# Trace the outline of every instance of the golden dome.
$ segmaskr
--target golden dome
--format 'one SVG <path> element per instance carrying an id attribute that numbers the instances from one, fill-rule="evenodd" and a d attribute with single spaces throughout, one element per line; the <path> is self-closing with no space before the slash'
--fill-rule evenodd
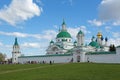
<path id="1" fill-rule="evenodd" d="M 102 36 L 101 32 L 98 32 L 97 37 L 99 38 L 103 37 Z"/>

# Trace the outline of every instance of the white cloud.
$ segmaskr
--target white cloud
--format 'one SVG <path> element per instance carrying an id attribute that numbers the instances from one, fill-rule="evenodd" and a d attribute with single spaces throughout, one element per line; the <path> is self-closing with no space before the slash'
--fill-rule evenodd
<path id="1" fill-rule="evenodd" d="M 58 34 L 58 32 L 54 30 L 46 30 L 44 31 L 40 34 L 31 34 L 27 33 L 15 32 L 8 32 L 0 31 L 0 35 L 11 36 L 17 37 L 26 38 L 30 37 L 31 38 L 41 39 L 44 40 L 42 39 L 46 40 L 50 40 L 48 41 L 53 40 L 55 39 L 57 34 Z M 76 36 L 79 31 L 80 30 L 81 30 L 86 34 L 87 33 L 91 33 L 91 32 L 87 30 L 86 26 L 82 26 L 74 28 L 70 27 L 68 29 L 69 34 L 70 33 L 73 38 L 76 38 Z"/>
<path id="2" fill-rule="evenodd" d="M 120 38 L 120 32 L 112 32 L 114 38 Z"/>
<path id="3" fill-rule="evenodd" d="M 42 34 L 31 34 L 18 32 L 6 32 L 0 31 L 0 35 L 11 36 L 20 37 L 24 38 L 29 37 L 40 39 L 45 39 L 50 40 L 55 38 L 57 34 L 57 32 L 53 30 L 46 30 L 45 32 L 44 30 Z"/>
<path id="4" fill-rule="evenodd" d="M 78 30 L 82 30 L 85 34 L 88 33 L 92 33 L 86 29 L 86 26 L 81 26 L 79 27 L 74 28 L 70 27 L 69 26 L 68 31 L 75 40 L 77 35 L 77 33 L 80 31 Z"/>
<path id="5" fill-rule="evenodd" d="M 111 28 L 110 26 L 105 26 L 105 30 L 108 32 L 110 32 Z"/>
<path id="6" fill-rule="evenodd" d="M 42 8 L 41 8 L 36 4 L 32 1 L 34 0 L 12 0 L 11 4 L 8 6 L 7 6 L 0 10 L 0 19 L 7 22 L 8 23 L 14 26 L 18 23 L 29 19 L 35 16 L 39 16 L 42 11 Z"/>
<path id="7" fill-rule="evenodd" d="M 94 25 L 98 27 L 103 25 L 103 22 L 99 21 L 95 19 L 91 20 L 88 20 L 88 24 L 89 23 L 92 25 Z"/>
<path id="8" fill-rule="evenodd" d="M 21 37 L 27 37 L 28 35 L 28 34 L 17 32 L 6 32 L 0 31 L 0 35 L 12 36 Z"/>
<path id="9" fill-rule="evenodd" d="M 110 38 L 108 44 L 111 45 L 109 44 L 114 44 L 115 46 L 119 46 L 120 44 L 120 38 L 116 38 L 116 39 L 111 38 L 111 40 Z"/>
<path id="10" fill-rule="evenodd" d="M 45 31 L 44 31 L 42 35 L 41 35 L 43 39 L 51 40 L 56 38 L 57 32 L 54 30 L 47 30 Z"/>
<path id="11" fill-rule="evenodd" d="M 61 3 L 63 4 L 72 6 L 73 4 L 73 0 L 63 0 Z"/>
<path id="12" fill-rule="evenodd" d="M 117 22 L 113 22 L 114 27 L 115 26 L 119 26 L 120 25 L 120 21 L 115 21 Z"/>
<path id="13" fill-rule="evenodd" d="M 101 20 L 106 21 L 112 21 L 113 23 L 113 25 L 118 25 L 119 24 L 120 26 L 120 0 L 102 0 L 102 1 L 99 7 L 99 16 Z"/>
<path id="14" fill-rule="evenodd" d="M 0 42 L 0 46 L 3 46 L 3 44 L 4 43 Z"/>
<path id="15" fill-rule="evenodd" d="M 112 44 L 116 45 L 114 46 L 119 46 L 120 44 L 120 32 L 112 32 L 112 34 L 113 38 L 111 38 L 107 41 L 109 41 L 109 45 Z"/>
<path id="16" fill-rule="evenodd" d="M 38 43 L 32 43 L 34 42 L 30 43 L 26 42 L 22 44 L 21 43 L 21 47 L 30 48 L 40 48 L 40 44 Z"/>

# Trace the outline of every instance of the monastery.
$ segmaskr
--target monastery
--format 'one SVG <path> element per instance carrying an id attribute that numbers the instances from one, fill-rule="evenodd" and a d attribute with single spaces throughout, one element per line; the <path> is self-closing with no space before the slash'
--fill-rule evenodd
<path id="1" fill-rule="evenodd" d="M 85 62 L 102 63 L 120 63 L 120 46 L 118 46 L 116 47 L 116 51 L 110 52 L 109 49 L 108 43 L 108 39 L 106 36 L 105 40 L 103 37 L 105 36 L 100 32 L 99 31 L 95 37 L 94 35 L 91 39 L 91 41 L 87 46 L 85 43 L 85 35 L 83 31 L 81 29 L 76 36 L 76 41 L 73 42 L 72 39 L 71 35 L 67 30 L 66 24 L 65 21 L 63 21 L 62 26 L 62 28 L 56 36 L 56 41 L 51 40 L 47 49 L 46 48 L 46 53 L 45 55 L 33 56 L 22 56 L 21 54 L 20 47 L 17 41 L 17 38 L 15 38 L 15 42 L 13 46 L 12 57 L 12 63 L 20 63 L 22 64 L 34 62 L 39 63 L 48 63 L 52 62 L 57 63 L 61 63 L 78 62 Z"/>

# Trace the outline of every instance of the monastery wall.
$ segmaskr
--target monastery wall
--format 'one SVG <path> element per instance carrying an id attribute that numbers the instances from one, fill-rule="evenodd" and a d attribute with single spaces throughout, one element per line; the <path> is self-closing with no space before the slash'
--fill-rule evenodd
<path id="1" fill-rule="evenodd" d="M 120 63 L 120 55 L 114 54 L 99 54 L 95 55 L 86 55 L 86 57 L 85 58 L 87 59 L 85 59 L 87 63 L 88 62 L 99 63 Z"/>
<path id="2" fill-rule="evenodd" d="M 43 57 L 38 57 L 40 56 L 36 57 L 37 56 L 33 57 L 19 57 L 18 59 L 19 63 L 25 64 L 23 63 L 30 63 L 28 62 L 32 63 L 30 62 L 43 63 L 50 63 L 50 61 L 54 63 L 69 63 L 71 61 L 72 57 L 72 55 L 70 56 L 57 56 Z"/>

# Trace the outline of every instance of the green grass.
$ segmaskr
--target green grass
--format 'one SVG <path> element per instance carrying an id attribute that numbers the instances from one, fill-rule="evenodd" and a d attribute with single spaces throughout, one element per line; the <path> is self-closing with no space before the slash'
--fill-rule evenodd
<path id="1" fill-rule="evenodd" d="M 27 64 L 21 65 L 23 64 L 15 65 L 0 65 L 0 80 L 120 80 L 120 64 L 101 64 L 85 63 L 72 63 L 68 64 L 55 64 L 51 65 L 47 64 Z"/>

